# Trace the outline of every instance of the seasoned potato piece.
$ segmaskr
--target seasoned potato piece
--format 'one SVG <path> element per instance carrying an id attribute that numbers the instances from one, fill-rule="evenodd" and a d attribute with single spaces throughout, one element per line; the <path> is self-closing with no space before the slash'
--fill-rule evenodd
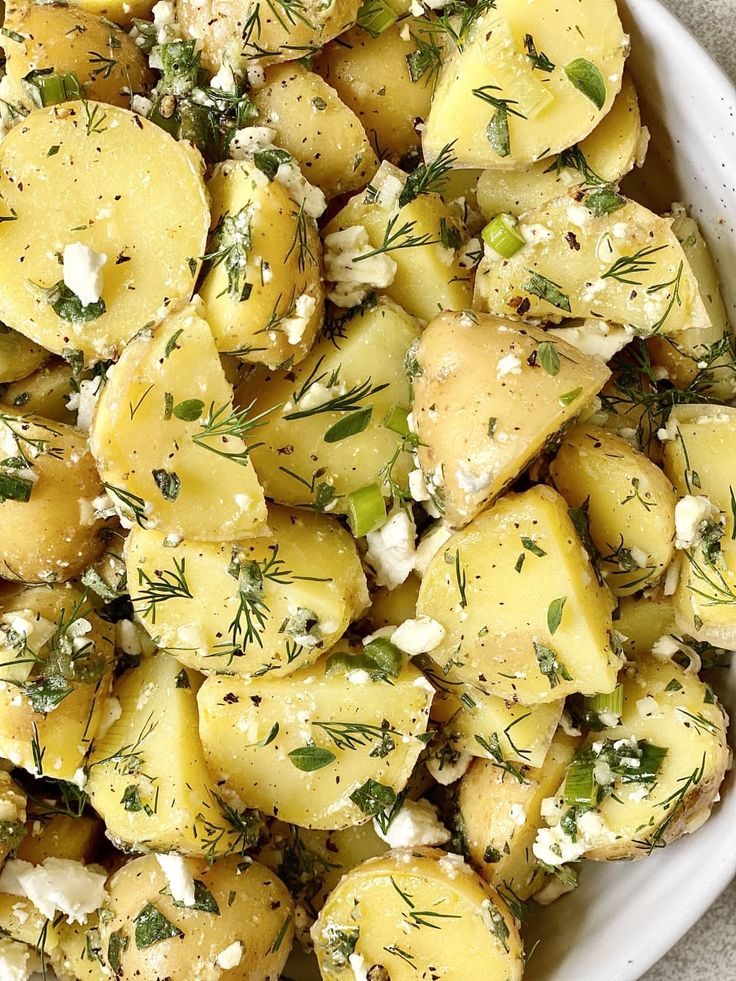
<path id="1" fill-rule="evenodd" d="M 510 773 L 495 763 L 485 760 L 475 760 L 459 784 L 458 805 L 468 845 L 469 859 L 480 875 L 501 892 L 523 901 L 536 892 L 544 884 L 545 873 L 537 864 L 532 851 L 532 844 L 538 830 L 544 823 L 541 814 L 542 801 L 556 793 L 568 765 L 574 754 L 576 741 L 559 732 L 536 768 L 525 766 Z"/>
<path id="2" fill-rule="evenodd" d="M 110 687 L 110 667 L 114 653 L 113 627 L 94 613 L 84 594 L 72 584 L 20 589 L 5 594 L 0 602 L 0 628 L 2 638 L 0 680 L 0 756 L 32 773 L 64 780 L 79 779 L 85 756 L 102 717 L 103 704 Z"/>
<path id="3" fill-rule="evenodd" d="M 211 864 L 186 858 L 181 874 L 185 889 L 193 889 L 194 904 L 187 907 L 180 894 L 179 874 L 169 880 L 153 855 L 131 860 L 111 877 L 109 885 L 110 897 L 99 920 L 102 954 L 113 975 L 126 978 L 227 978 L 236 981 L 265 981 L 279 977 L 293 941 L 293 903 L 283 883 L 263 865 L 230 858 Z"/>
<path id="4" fill-rule="evenodd" d="M 402 361 L 419 331 L 413 319 L 389 300 L 381 299 L 334 323 L 334 332 L 320 341 L 304 362 L 294 369 L 275 372 L 258 369 L 236 391 L 236 403 L 244 407 L 253 403 L 252 412 L 259 416 L 265 413 L 251 457 L 268 498 L 290 505 L 317 505 L 320 511 L 338 498 L 372 483 L 383 484 L 386 474 L 381 472 L 399 452 L 392 469 L 392 479 L 404 487 L 413 462 L 409 452 L 400 452 L 403 438 L 383 424 L 392 407 L 409 408 L 409 388 Z M 328 432 L 332 440 L 335 424 L 347 417 L 344 411 L 332 411 L 331 406 L 345 404 L 347 393 L 355 394 L 354 409 L 364 413 L 360 423 L 367 422 L 365 429 L 335 442 L 326 440 Z M 342 510 L 345 502 L 337 500 L 337 510 Z"/>
<path id="5" fill-rule="evenodd" d="M 0 301 L 0 320 L 57 354 L 80 350 L 88 363 L 113 358 L 135 333 L 160 317 L 161 306 L 190 297 L 205 247 L 209 213 L 202 176 L 202 161 L 194 151 L 139 115 L 116 107 L 91 102 L 71 103 L 33 112 L 0 143 L 0 212 L 17 217 L 0 225 L 0 266 L 6 271 Z M 67 267 L 57 261 L 68 246 L 82 245 L 105 258 L 100 299 L 86 304 L 64 282 L 64 274 L 78 280 L 77 262 L 71 258 Z M 49 147 L 60 148 L 49 157 Z"/>
<path id="6" fill-rule="evenodd" d="M 218 350 L 239 356 L 248 361 L 273 365 L 301 361 L 309 350 L 322 321 L 323 297 L 320 275 L 320 245 L 314 221 L 295 204 L 285 187 L 276 180 L 270 182 L 252 161 L 242 160 L 218 164 L 208 185 L 212 200 L 212 231 L 208 253 L 210 261 L 199 291 L 204 304 L 204 314 L 211 328 Z"/>
<path id="7" fill-rule="evenodd" d="M 71 427 L 3 406 L 0 415 L 0 439 L 2 443 L 0 469 L 0 572 L 4 578 L 29 582 L 53 582 L 64 581 L 78 575 L 101 554 L 104 547 L 103 531 L 110 522 L 96 517 L 93 502 L 103 491 L 83 434 Z"/>
<path id="8" fill-rule="evenodd" d="M 578 837 L 571 850 L 592 860 L 639 859 L 702 825 L 709 815 L 732 756 L 726 740 L 727 717 L 709 687 L 677 664 L 641 660 L 623 670 L 624 703 L 619 725 L 593 733 L 568 770 L 556 807 L 544 812 L 552 831 L 540 832 L 534 853 L 551 864 L 559 864 L 560 857 L 571 856 L 570 839 L 558 822 L 564 813 L 575 822 Z"/>
<path id="9" fill-rule="evenodd" d="M 17 850 L 17 858 L 35 865 L 42 864 L 48 858 L 66 859 L 80 862 L 86 865 L 94 862 L 99 855 L 104 838 L 104 824 L 95 816 L 73 816 L 63 813 L 46 813 L 43 807 L 29 807 L 28 832 Z"/>
<path id="10" fill-rule="evenodd" d="M 4 324 L 0 324 L 0 383 L 13 382 L 20 379 L 24 379 L 41 366 L 49 359 L 49 352 L 37 345 L 21 334 L 8 328 Z"/>
<path id="11" fill-rule="evenodd" d="M 621 636 L 626 657 L 638 659 L 650 655 L 654 644 L 665 635 L 678 634 L 673 605 L 673 597 L 656 592 L 634 597 L 624 597 L 620 599 L 614 626 Z"/>
<path id="12" fill-rule="evenodd" d="M 720 289 L 718 275 L 708 247 L 700 232 L 697 223 L 682 210 L 675 210 L 672 229 L 680 242 L 688 262 L 696 279 L 700 295 L 710 320 L 710 327 L 689 330 L 675 338 L 653 337 L 649 339 L 648 346 L 653 363 L 666 368 L 669 377 L 678 388 L 687 388 L 698 378 L 698 391 L 707 393 L 718 401 L 732 400 L 736 392 L 736 359 L 733 332 L 729 322 Z"/>
<path id="13" fill-rule="evenodd" d="M 19 785 L 15 783 L 6 771 L 0 771 L 0 866 L 8 855 L 14 852 L 22 841 L 26 833 L 26 795 Z"/>
<path id="14" fill-rule="evenodd" d="M 658 582 L 674 556 L 674 513 L 676 498 L 672 486 L 659 468 L 625 440 L 598 427 L 580 424 L 565 434 L 559 452 L 550 465 L 550 474 L 554 485 L 571 508 L 584 509 L 588 516 L 590 536 L 598 554 L 598 567 L 615 596 L 639 591 Z"/>
<path id="15" fill-rule="evenodd" d="M 556 323 L 566 317 L 596 317 L 627 325 L 643 336 L 673 334 L 684 330 L 710 328 L 710 320 L 688 260 L 667 219 L 661 218 L 634 202 L 604 190 L 588 192 L 579 204 L 567 196 L 558 197 L 526 215 L 520 229 L 527 242 L 509 260 L 488 254 L 481 260 L 476 279 L 474 305 L 501 316 L 539 318 Z"/>
<path id="16" fill-rule="evenodd" d="M 620 88 L 628 43 L 619 19 L 615 0 L 602 0 L 595 4 L 581 4 L 576 0 L 535 0 L 533 6 L 512 0 L 497 0 L 493 7 L 469 22 L 459 41 L 444 59 L 423 135 L 424 158 L 434 159 L 444 145 L 456 138 L 454 152 L 462 166 L 518 170 L 571 146 L 586 137 L 609 111 Z"/>
<path id="17" fill-rule="evenodd" d="M 408 61 L 417 51 L 417 39 L 425 40 L 427 20 L 410 17 L 393 25 L 376 37 L 357 26 L 326 46 L 313 67 L 337 91 L 341 99 L 359 118 L 381 158 L 399 164 L 406 155 L 420 147 L 420 137 L 415 125 L 428 117 L 432 93 L 432 78 L 426 75 L 413 81 Z"/>
<path id="18" fill-rule="evenodd" d="M 297 11 L 286 14 L 277 7 L 268 7 L 251 0 L 176 0 L 177 19 L 186 35 L 201 40 L 202 65 L 214 73 L 225 63 L 254 58 L 256 65 L 268 65 L 276 62 L 297 60 L 313 49 L 317 49 L 354 24 L 361 0 L 335 0 L 327 6 L 320 0 L 304 0 Z"/>
<path id="19" fill-rule="evenodd" d="M 544 331 L 536 327 L 519 328 L 496 318 L 474 313 L 448 314 L 438 316 L 423 333 L 412 372 L 414 387 L 413 413 L 419 444 L 419 460 L 433 498 L 452 526 L 464 525 L 488 501 L 499 495 L 549 443 L 560 429 L 573 419 L 600 388 L 610 374 L 601 361 L 581 353 L 563 341 L 550 341 Z"/>
<path id="20" fill-rule="evenodd" d="M 205 764 L 197 730 L 196 675 L 162 652 L 148 658 L 119 678 L 114 691 L 123 712 L 95 741 L 88 765 L 89 778 L 86 788 L 93 806 L 105 822 L 108 836 L 119 847 L 160 851 L 174 849 L 185 854 L 215 857 L 256 843 L 258 820 L 246 812 L 238 815 L 219 798 Z"/>
<path id="21" fill-rule="evenodd" d="M 207 678 L 199 691 L 200 731 L 208 766 L 220 784 L 233 791 L 250 806 L 306 828 L 337 829 L 368 821 L 373 814 L 392 804 L 406 784 L 423 745 L 433 689 L 411 663 L 391 665 L 391 672 L 350 669 L 343 656 L 337 664 L 326 657 L 315 665 L 283 678 L 268 676 L 248 679 L 217 676 Z"/>
<path id="22" fill-rule="evenodd" d="M 264 498 L 243 439 L 250 427 L 247 413 L 233 410 L 232 389 L 226 380 L 207 323 L 189 306 L 165 320 L 153 333 L 145 332 L 133 340 L 108 376 L 95 411 L 90 444 L 107 491 L 123 519 L 182 537 L 215 541 L 241 538 L 260 530 L 267 516 Z"/>
<path id="23" fill-rule="evenodd" d="M 310 664 L 340 639 L 350 622 L 369 604 L 365 578 L 353 538 L 335 520 L 324 515 L 273 508 L 269 511 L 270 536 L 239 542 L 209 543 L 181 542 L 175 549 L 167 545 L 164 534 L 134 528 L 126 542 L 126 566 L 132 601 L 143 623 L 160 647 L 170 650 L 181 662 L 199 670 L 250 675 L 268 670 L 287 675 Z M 169 581 L 186 586 L 161 603 L 156 598 L 156 584 Z"/>
<path id="24" fill-rule="evenodd" d="M 76 422 L 76 413 L 68 409 L 68 400 L 73 394 L 73 372 L 71 366 L 63 360 L 55 358 L 23 379 L 9 383 L 4 387 L 0 401 L 24 412 L 42 416 L 46 419 L 71 425 Z M 3 337 L 0 333 L 0 344 Z"/>
<path id="25" fill-rule="evenodd" d="M 28 77 L 34 78 L 34 72 L 50 69 L 57 75 L 74 74 L 86 98 L 129 109 L 131 94 L 145 92 L 153 86 L 153 78 L 142 51 L 128 35 L 109 20 L 75 6 L 40 4 L 25 0 L 19 0 L 9 6 L 4 24 L 6 32 L 3 42 L 7 58 L 7 76 L 12 94 L 20 102 L 33 108 L 45 104 L 42 93 Z"/>
<path id="26" fill-rule="evenodd" d="M 385 292 L 411 314 L 425 321 L 430 320 L 441 310 L 461 310 L 471 305 L 471 286 L 467 270 L 460 265 L 459 255 L 462 233 L 454 213 L 436 192 L 417 193 L 413 179 L 388 162 L 384 162 L 365 191 L 353 197 L 328 225 L 324 231 L 326 250 L 326 279 L 330 279 L 331 255 L 329 235 L 358 225 L 366 230 L 371 249 L 381 249 L 386 243 L 390 247 L 382 257 L 395 264 L 395 273 Z M 408 198 L 407 203 L 402 203 L 402 194 Z M 345 298 L 340 305 L 350 305 Z"/>
<path id="27" fill-rule="evenodd" d="M 679 627 L 695 638 L 729 649 L 736 649 L 736 539 L 734 502 L 736 491 L 731 465 L 736 449 L 736 409 L 726 406 L 683 405 L 673 408 L 665 434 L 663 467 L 679 495 L 686 499 L 678 507 L 682 507 L 682 528 L 677 520 L 678 547 L 682 547 L 679 581 L 674 599 L 675 615 Z"/>
<path id="28" fill-rule="evenodd" d="M 311 931 L 322 977 L 331 981 L 352 981 L 357 967 L 371 975 L 391 977 L 391 981 L 408 981 L 419 976 L 462 977 L 464 981 L 521 980 L 523 967 L 522 944 L 514 918 L 499 895 L 487 885 L 457 856 L 426 848 L 415 848 L 410 851 L 398 850 L 368 861 L 344 876 L 330 896 Z"/>
<path id="29" fill-rule="evenodd" d="M 597 585 L 590 562 L 578 538 L 562 496 L 541 484 L 521 494 L 507 495 L 450 538 L 431 561 L 421 585 L 416 612 L 434 618 L 444 627 L 445 637 L 430 654 L 448 679 L 461 681 L 499 697 L 528 704 L 557 701 L 573 692 L 593 693 L 614 691 L 619 661 L 611 646 L 611 596 L 605 588 Z"/>
<path id="30" fill-rule="evenodd" d="M 378 167 L 378 160 L 369 142 L 361 121 L 335 90 L 319 75 L 306 69 L 296 61 L 267 69 L 265 83 L 252 91 L 252 100 L 259 113 L 258 123 L 276 130 L 276 143 L 293 155 L 307 180 L 321 189 L 328 198 L 354 191 L 368 183 Z"/>
<path id="31" fill-rule="evenodd" d="M 502 213 L 521 215 L 566 192 L 569 187 L 579 185 L 617 184 L 633 167 L 637 157 L 642 131 L 637 95 L 630 77 L 625 73 L 622 87 L 610 110 L 589 136 L 578 145 L 562 151 L 554 161 L 542 160 L 531 164 L 528 169 L 512 171 L 493 169 L 484 171 L 480 176 L 477 189 L 478 205 L 485 218 L 489 220 Z"/>

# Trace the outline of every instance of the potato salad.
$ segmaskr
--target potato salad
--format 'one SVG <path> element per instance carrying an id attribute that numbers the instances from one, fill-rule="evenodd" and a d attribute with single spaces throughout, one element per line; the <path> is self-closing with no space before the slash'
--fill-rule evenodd
<path id="1" fill-rule="evenodd" d="M 630 44 L 614 0 L 6 0 L 0 74 L 0 981 L 320 981 L 521 981 L 531 949 L 526 928 L 577 886 L 589 862 L 644 859 L 707 821 L 732 760 L 718 689 L 736 640 L 736 348 L 706 240 L 682 204 L 655 214 L 640 187 L 650 137 L 627 62 Z"/>

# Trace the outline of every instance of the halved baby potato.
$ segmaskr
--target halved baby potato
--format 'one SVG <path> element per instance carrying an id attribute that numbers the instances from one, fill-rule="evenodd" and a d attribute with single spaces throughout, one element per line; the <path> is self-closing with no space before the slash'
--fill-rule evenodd
<path id="1" fill-rule="evenodd" d="M 267 671 L 285 675 L 307 666 L 337 642 L 353 619 L 369 604 L 365 578 L 354 541 L 335 519 L 306 511 L 299 512 L 272 507 L 268 516 L 270 534 L 245 541 L 211 542 L 184 541 L 171 548 L 162 532 L 133 528 L 126 542 L 125 551 L 129 589 L 136 613 L 159 647 L 170 651 L 181 662 L 201 671 L 253 675 Z M 156 589 L 167 583 L 180 586 L 164 603 L 156 601 Z"/>
<path id="2" fill-rule="evenodd" d="M 495 317 L 470 311 L 457 314 L 445 313 L 436 318 L 423 333 L 415 355 L 416 366 L 412 369 L 414 392 L 413 417 L 419 444 L 418 455 L 431 495 L 451 526 L 464 525 L 490 500 L 494 499 L 542 452 L 560 430 L 578 414 L 610 376 L 602 361 L 584 354 L 562 340 L 551 340 L 539 326 L 521 327 Z"/>
<path id="3" fill-rule="evenodd" d="M 416 612 L 438 620 L 446 634 L 430 656 L 448 679 L 460 681 L 505 699 L 531 705 L 541 702 L 555 702 L 574 692 L 593 693 L 614 691 L 620 661 L 613 647 L 610 592 L 597 584 L 591 563 L 577 535 L 562 496 L 540 484 L 521 494 L 508 494 L 453 535 L 431 560 L 420 589 Z"/>
<path id="4" fill-rule="evenodd" d="M 243 439 L 253 424 L 246 411 L 234 410 L 232 388 L 227 382 L 208 325 L 197 313 L 191 305 L 164 320 L 154 331 L 143 332 L 130 343 L 116 365 L 110 370 L 94 414 L 90 444 L 107 492 L 124 521 L 158 529 L 167 534 L 197 540 L 221 541 L 248 536 L 261 529 L 267 517 L 264 498 Z"/>
<path id="5" fill-rule="evenodd" d="M 448 45 L 422 138 L 425 159 L 434 160 L 443 146 L 456 139 L 454 151 L 461 166 L 522 169 L 540 159 L 559 152 L 585 138 L 608 113 L 621 86 L 628 41 L 621 26 L 615 0 L 603 0 L 593 5 L 571 0 L 536 0 L 532 5 L 511 0 L 496 0 L 492 7 L 471 20 L 455 46 Z"/>
<path id="6" fill-rule="evenodd" d="M 694 274 L 668 220 L 661 218 L 639 204 L 607 190 L 587 191 L 579 202 L 568 196 L 559 197 L 526 214 L 520 229 L 527 242 L 507 260 L 487 252 L 479 267 L 475 288 L 475 306 L 500 316 L 534 318 L 557 322 L 565 318 L 598 317 L 619 324 L 628 324 L 641 336 L 673 334 L 694 328 L 709 328 L 711 324 Z"/>
<path id="7" fill-rule="evenodd" d="M 86 363 L 117 357 L 125 344 L 142 328 L 158 320 L 166 306 L 191 296 L 206 243 L 209 209 L 202 177 L 202 162 L 197 153 L 139 115 L 116 107 L 86 100 L 33 111 L 1 141 L 0 148 L 0 214 L 0 265 L 4 271 L 0 320 L 56 354 L 80 351 Z M 63 254 L 67 245 L 81 244 L 106 258 L 100 300 L 86 305 L 64 282 Z"/>

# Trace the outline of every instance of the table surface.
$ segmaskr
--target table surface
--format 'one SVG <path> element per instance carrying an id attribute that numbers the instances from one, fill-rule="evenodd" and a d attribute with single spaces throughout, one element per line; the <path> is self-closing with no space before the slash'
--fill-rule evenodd
<path id="1" fill-rule="evenodd" d="M 680 942 L 653 968 L 643 976 L 642 981 L 724 981 L 736 978 L 736 882 L 734 882 L 713 906 Z M 736 81 L 736 0 L 664 0 L 665 4 L 681 19 Z"/>

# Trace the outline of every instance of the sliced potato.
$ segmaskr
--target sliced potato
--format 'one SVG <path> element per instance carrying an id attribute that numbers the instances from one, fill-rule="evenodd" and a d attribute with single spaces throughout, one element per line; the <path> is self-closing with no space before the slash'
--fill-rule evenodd
<path id="1" fill-rule="evenodd" d="M 123 519 L 173 535 L 198 540 L 234 540 L 260 531 L 267 517 L 264 499 L 243 439 L 250 427 L 248 416 L 233 409 L 231 387 L 226 381 L 208 325 L 190 306 L 167 318 L 155 331 L 142 333 L 130 344 L 109 375 L 95 410 L 90 444 L 107 491 Z"/>
<path id="2" fill-rule="evenodd" d="M 87 363 L 116 357 L 125 343 L 139 330 L 159 318 L 162 307 L 191 296 L 205 245 L 210 216 L 202 176 L 202 163 L 196 152 L 142 117 L 119 108 L 90 101 L 37 110 L 9 132 L 0 147 L 0 210 L 3 216 L 16 215 L 16 220 L 2 222 L 0 238 L 0 265 L 6 272 L 0 303 L 0 319 L 55 354 L 80 350 Z M 106 257 L 101 302 L 85 305 L 63 282 L 63 269 L 59 259 L 66 246 L 79 243 Z M 50 147 L 60 148 L 49 157 Z"/>
<path id="3" fill-rule="evenodd" d="M 234 354 L 248 361 L 273 365 L 301 361 L 309 350 L 322 321 L 323 297 L 320 279 L 320 245 L 314 221 L 292 200 L 285 186 L 275 180 L 270 182 L 252 161 L 241 160 L 218 164 L 208 185 L 212 201 L 212 232 L 208 254 L 213 257 L 200 288 L 205 316 L 212 330 L 218 350 Z"/>
<path id="4" fill-rule="evenodd" d="M 181 662 L 204 672 L 223 671 L 247 676 L 267 671 L 287 675 L 310 664 L 333 645 L 368 604 L 366 582 L 354 541 L 336 520 L 323 515 L 273 508 L 268 513 L 270 536 L 242 542 L 198 543 L 185 540 L 172 549 L 162 533 L 135 528 L 128 537 L 125 549 L 128 581 L 134 608 L 159 647 L 170 650 Z M 163 602 L 156 601 L 156 583 L 186 581 L 187 588 Z"/>
<path id="5" fill-rule="evenodd" d="M 456 44 L 445 56 L 423 135 L 424 157 L 434 160 L 443 146 L 456 139 L 454 150 L 461 166 L 521 169 L 540 159 L 559 152 L 585 138 L 608 113 L 621 86 L 628 41 L 621 26 L 615 0 L 602 0 L 594 5 L 568 0 L 536 0 L 532 6 L 512 0 L 497 0 L 492 7 L 470 22 Z"/>
<path id="6" fill-rule="evenodd" d="M 459 784 L 458 806 L 468 845 L 469 858 L 477 872 L 503 895 L 524 901 L 544 884 L 545 873 L 536 862 L 532 850 L 532 845 L 538 829 L 544 823 L 541 813 L 542 801 L 556 793 L 567 767 L 575 752 L 576 740 L 559 732 L 537 768 L 524 767 L 511 774 L 491 761 L 475 760 Z"/>
<path id="7" fill-rule="evenodd" d="M 624 440 L 595 426 L 579 424 L 565 434 L 559 452 L 550 465 L 550 474 L 554 485 L 572 508 L 583 508 L 587 514 L 591 538 L 597 550 L 599 568 L 612 592 L 621 595 L 637 592 L 658 582 L 674 557 L 674 513 L 676 497 L 671 484 L 658 467 Z"/>
<path id="8" fill-rule="evenodd" d="M 11 382 L 4 387 L 0 401 L 5 404 L 52 421 L 73 425 L 77 415 L 68 408 L 68 401 L 74 392 L 72 367 L 66 362 L 57 358 L 43 365 L 30 375 L 18 381 Z"/>
<path id="9" fill-rule="evenodd" d="M 527 705 L 558 700 L 573 692 L 611 692 L 615 688 L 619 659 L 612 649 L 611 596 L 605 588 L 597 585 L 592 567 L 569 518 L 565 500 L 552 489 L 539 485 L 521 494 L 507 495 L 450 538 L 431 561 L 421 585 L 416 612 L 435 618 L 445 630 L 444 640 L 429 654 L 447 678 L 465 683 L 502 698 Z"/>
<path id="10" fill-rule="evenodd" d="M 13 94 L 20 102 L 33 108 L 40 104 L 40 97 L 26 78 L 35 71 L 51 69 L 57 75 L 74 74 L 85 97 L 129 109 L 131 94 L 147 92 L 153 86 L 153 78 L 142 51 L 128 35 L 110 20 L 75 5 L 38 4 L 27 0 L 20 0 L 8 8 L 4 24 L 5 31 L 4 46 L 7 58 L 7 76 Z"/>
<path id="11" fill-rule="evenodd" d="M 0 571 L 4 578 L 29 582 L 62 582 L 77 576 L 101 554 L 104 548 L 104 532 L 110 524 L 110 520 L 97 517 L 94 503 L 103 490 L 83 433 L 69 426 L 6 407 L 0 407 L 1 466 L 0 502 Z"/>
<path id="12" fill-rule="evenodd" d="M 711 323 L 690 264 L 667 219 L 661 218 L 635 202 L 604 191 L 588 192 L 579 203 L 567 195 L 557 198 L 526 214 L 521 229 L 527 241 L 509 260 L 487 255 L 481 262 L 476 279 L 474 305 L 501 316 L 539 318 L 557 323 L 565 317 L 596 317 L 631 326 L 640 336 L 669 335 L 689 329 L 708 329 Z M 600 215 L 600 207 L 615 209 Z M 603 205 L 595 193 L 606 195 Z"/>
<path id="13" fill-rule="evenodd" d="M 378 167 L 378 160 L 369 142 L 361 121 L 335 90 L 318 73 L 309 71 L 297 61 L 268 68 L 264 85 L 252 90 L 252 100 L 259 112 L 259 125 L 269 126 L 276 131 L 276 143 L 293 155 L 308 181 L 322 190 L 328 198 L 354 191 L 368 183 Z"/>
<path id="14" fill-rule="evenodd" d="M 521 328 L 497 318 L 471 312 L 459 314 L 445 313 L 434 320 L 424 332 L 415 356 L 413 417 L 419 442 L 419 460 L 433 498 L 452 526 L 464 525 L 486 502 L 498 496 L 546 447 L 560 429 L 572 420 L 605 382 L 609 372 L 599 360 L 585 355 L 563 341 L 550 341 L 542 329 L 530 326 Z"/>
<path id="15" fill-rule="evenodd" d="M 625 73 L 622 87 L 609 112 L 580 144 L 562 151 L 553 162 L 547 159 L 531 164 L 526 170 L 484 170 L 478 181 L 477 200 L 482 213 L 488 221 L 502 213 L 521 215 L 566 192 L 568 188 L 578 185 L 616 184 L 632 169 L 637 158 L 642 130 L 637 95 L 631 78 Z"/>
<path id="16" fill-rule="evenodd" d="M 418 976 L 462 977 L 466 981 L 497 979 L 521 981 L 523 966 L 522 944 L 514 918 L 499 895 L 487 885 L 457 856 L 426 848 L 394 851 L 366 862 L 344 876 L 327 901 L 311 932 L 323 979 L 353 981 L 356 964 L 369 975 L 388 976 L 394 981 L 408 981 Z"/>
<path id="17" fill-rule="evenodd" d="M 200 730 L 208 766 L 220 784 L 236 792 L 249 806 L 306 828 L 337 829 L 368 821 L 377 811 L 390 806 L 407 782 L 423 746 L 433 689 L 413 665 L 404 663 L 397 677 L 332 664 L 326 657 L 313 666 L 282 678 L 269 675 L 250 679 L 216 676 L 207 677 L 199 692 Z"/>
<path id="18" fill-rule="evenodd" d="M 395 264 L 396 270 L 392 281 L 384 291 L 411 314 L 425 321 L 430 320 L 441 310 L 461 310 L 471 305 L 471 286 L 467 271 L 459 263 L 459 248 L 463 233 L 454 214 L 436 192 L 424 192 L 400 206 L 401 195 L 406 185 L 408 175 L 384 160 L 366 191 L 354 196 L 324 229 L 325 239 L 333 233 L 357 226 L 365 228 L 372 249 L 380 249 L 388 242 L 389 248 L 383 255 Z"/>
<path id="19" fill-rule="evenodd" d="M 266 412 L 251 454 L 256 471 L 269 498 L 284 504 L 344 508 L 343 496 L 372 483 L 384 484 L 384 470 L 396 455 L 391 477 L 403 487 L 412 464 L 411 453 L 401 452 L 402 436 L 386 428 L 383 421 L 394 405 L 407 410 L 410 403 L 409 388 L 403 364 L 407 350 L 419 334 L 415 321 L 389 300 L 382 299 L 334 322 L 334 333 L 321 339 L 304 362 L 292 370 L 268 371 L 259 367 L 236 391 L 236 402 L 243 407 L 253 403 L 252 411 L 259 416 Z M 344 412 L 329 410 L 332 400 L 349 392 L 358 393 L 355 409 L 372 409 L 365 430 L 333 443 L 324 439 L 335 424 L 346 417 Z"/>
<path id="20" fill-rule="evenodd" d="M 8 328 L 3 323 L 0 327 L 0 383 L 8 383 L 24 379 L 43 365 L 49 358 L 49 353 L 44 349 L 21 334 Z"/>

